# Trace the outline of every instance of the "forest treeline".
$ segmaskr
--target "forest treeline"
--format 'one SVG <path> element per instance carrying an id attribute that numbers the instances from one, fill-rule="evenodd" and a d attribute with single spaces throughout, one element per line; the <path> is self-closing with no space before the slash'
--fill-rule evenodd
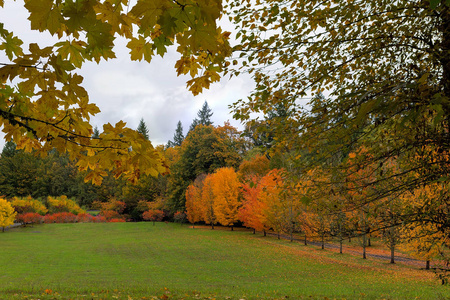
<path id="1" fill-rule="evenodd" d="M 173 140 L 156 148 L 167 164 L 171 172 L 154 176 L 142 176 L 135 184 L 108 174 L 98 186 L 84 180 L 86 174 L 78 170 L 77 163 L 58 151 L 50 151 L 47 156 L 41 157 L 16 149 L 14 142 L 8 142 L 3 149 L 0 161 L 0 193 L 10 200 L 19 214 L 16 219 L 23 222 L 58 222 L 139 221 L 144 220 L 159 221 L 163 219 L 182 221 L 186 219 L 193 224 L 199 223 L 234 227 L 243 226 L 265 233 L 270 230 L 291 237 L 301 235 L 305 243 L 312 240 L 321 242 L 334 241 L 342 247 L 344 239 L 358 238 L 361 242 L 364 257 L 370 238 L 379 237 L 391 251 L 391 262 L 394 262 L 394 253 L 399 247 L 424 260 L 444 260 L 448 254 L 445 236 L 434 226 L 416 218 L 415 210 L 425 202 L 438 197 L 445 189 L 442 183 L 417 188 L 406 193 L 393 191 L 375 202 L 367 201 L 372 193 L 383 191 L 389 183 L 379 179 L 397 173 L 402 169 L 401 161 L 390 159 L 381 166 L 377 164 L 361 164 L 361 156 L 370 162 L 371 154 L 364 147 L 347 153 L 344 160 L 346 168 L 339 171 L 318 167 L 308 170 L 299 168 L 291 163 L 293 159 L 312 160 L 313 153 L 300 154 L 275 147 L 274 135 L 269 124 L 286 113 L 281 106 L 273 110 L 256 126 L 240 131 L 226 122 L 220 126 L 214 126 L 211 120 L 212 113 L 206 101 L 185 138 L 181 122 L 177 124 Z M 76 211 L 64 204 L 58 209 L 50 209 L 49 199 L 62 196 L 80 207 Z M 48 209 L 34 210 L 18 209 L 22 201 L 45 203 Z M 86 215 L 86 209 L 101 210 L 100 219 L 95 219 Z M 147 138 L 149 131 L 142 119 L 137 130 Z M 58 215 L 41 218 L 50 210 Z M 22 215 L 33 211 L 34 215 Z"/>

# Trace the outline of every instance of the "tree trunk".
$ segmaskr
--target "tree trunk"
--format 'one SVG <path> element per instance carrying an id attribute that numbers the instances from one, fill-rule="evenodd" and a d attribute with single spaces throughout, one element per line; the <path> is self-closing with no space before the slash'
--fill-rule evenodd
<path id="1" fill-rule="evenodd" d="M 324 232 L 322 232 L 322 237 L 321 235 L 322 239 L 321 245 L 322 243 L 321 248 L 322 249 L 324 249 Z"/>
<path id="2" fill-rule="evenodd" d="M 264 238 L 266 235 L 266 231 L 264 229 L 263 234 Z"/>
<path id="3" fill-rule="evenodd" d="M 253 234 L 257 233 L 256 232 L 256 231 L 253 227 Z"/>
<path id="4" fill-rule="evenodd" d="M 430 269 L 430 260 L 428 260 L 426 261 L 426 265 L 425 269 L 428 270 Z"/>
<path id="5" fill-rule="evenodd" d="M 342 233 L 341 214 L 339 216 L 339 228 L 338 226 L 339 234 L 339 238 L 340 250 L 340 254 L 344 253 L 342 252 L 343 248 L 343 237 Z"/>
<path id="6" fill-rule="evenodd" d="M 395 260 L 394 254 L 396 242 L 395 237 L 395 229 L 393 225 L 391 223 L 390 234 L 390 244 L 391 256 L 390 263 L 394 264 L 395 262 L 394 258 Z M 392 204 L 392 201 L 391 202 Z"/>
<path id="7" fill-rule="evenodd" d="M 366 216 L 364 210 L 362 210 L 362 220 L 363 226 L 362 230 L 363 236 L 363 259 L 366 259 L 366 247 L 367 241 L 366 222 Z"/>
<path id="8" fill-rule="evenodd" d="M 304 241 L 304 245 L 307 245 L 307 236 L 305 232 Z"/>
<path id="9" fill-rule="evenodd" d="M 234 231 L 234 228 L 235 227 L 231 226 L 231 231 Z"/>
<path id="10" fill-rule="evenodd" d="M 366 259 L 366 234 L 364 231 L 363 236 L 363 246 L 362 244 L 363 248 L 363 259 Z"/>
<path id="11" fill-rule="evenodd" d="M 393 264 L 395 263 L 395 254 L 394 256 L 395 247 L 391 247 L 390 251 L 391 249 L 390 263 Z"/>

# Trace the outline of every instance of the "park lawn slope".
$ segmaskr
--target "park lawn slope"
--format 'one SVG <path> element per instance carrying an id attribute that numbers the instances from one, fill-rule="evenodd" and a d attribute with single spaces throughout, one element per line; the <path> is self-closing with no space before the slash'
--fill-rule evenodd
<path id="1" fill-rule="evenodd" d="M 329 251 L 260 235 L 254 235 L 247 231 L 235 231 L 195 229 L 177 224 L 158 223 L 154 226 L 150 223 L 88 223 L 84 224 L 48 224 L 25 228 L 15 228 L 1 235 L 0 258 L 1 262 L 0 285 L 0 299 L 137 299 L 213 299 L 280 299 L 287 296 L 293 299 L 321 299 L 325 297 L 343 299 L 445 299 L 450 297 L 450 288 L 439 284 L 432 272 L 398 264 L 394 265 L 374 260 L 363 260 L 354 256 Z"/>

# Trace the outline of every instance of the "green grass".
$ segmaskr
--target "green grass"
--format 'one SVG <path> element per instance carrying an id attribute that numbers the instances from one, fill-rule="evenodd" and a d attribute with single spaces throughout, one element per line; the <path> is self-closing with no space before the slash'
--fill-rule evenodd
<path id="1" fill-rule="evenodd" d="M 153 223 L 101 223 L 97 224 L 54 224 L 12 229 L 0 235 L 0 299 L 154 299 L 158 298 L 165 299 L 283 299 L 287 296 L 291 299 L 334 299 L 450 299 L 450 287 L 440 285 L 431 272 L 401 265 L 391 265 L 385 262 L 373 260 L 363 260 L 358 257 L 329 251 L 260 235 L 253 235 L 249 232 L 200 229 L 195 229 L 177 224 Z"/>

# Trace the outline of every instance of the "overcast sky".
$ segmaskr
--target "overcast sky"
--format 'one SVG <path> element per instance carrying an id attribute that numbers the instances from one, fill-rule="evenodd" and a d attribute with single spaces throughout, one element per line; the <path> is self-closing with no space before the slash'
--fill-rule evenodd
<path id="1" fill-rule="evenodd" d="M 130 128 L 136 128 L 141 118 L 143 118 L 149 130 L 149 136 L 154 145 L 165 144 L 172 139 L 178 120 L 182 122 L 185 134 L 198 111 L 206 100 L 214 113 L 212 119 L 215 125 L 221 125 L 228 120 L 235 126 L 241 129 L 240 123 L 232 119 L 228 105 L 238 100 L 248 96 L 253 86 L 251 79 L 246 75 L 230 79 L 224 77 L 221 82 L 212 85 L 210 89 L 195 97 L 186 88 L 187 77 L 177 77 L 174 67 L 177 56 L 173 48 L 162 58 L 155 56 L 151 63 L 131 61 L 124 41 L 116 40 L 116 59 L 104 61 L 99 64 L 87 62 L 78 73 L 84 77 L 83 85 L 90 97 L 90 101 L 97 104 L 101 112 L 93 118 L 91 124 L 99 127 L 101 132 L 102 125 L 108 122 L 114 124 L 120 120 L 125 121 Z M 12 31 L 27 44 L 31 42 L 38 42 L 41 47 L 50 45 L 55 42 L 49 34 L 29 30 L 30 26 L 22 1 L 16 1 L 5 1 L 4 8 L 0 8 L 0 19 L 5 25 L 5 29 Z M 0 146 L 3 147 L 4 142 L 1 138 Z M 0 55 L 0 62 L 6 58 Z"/>

